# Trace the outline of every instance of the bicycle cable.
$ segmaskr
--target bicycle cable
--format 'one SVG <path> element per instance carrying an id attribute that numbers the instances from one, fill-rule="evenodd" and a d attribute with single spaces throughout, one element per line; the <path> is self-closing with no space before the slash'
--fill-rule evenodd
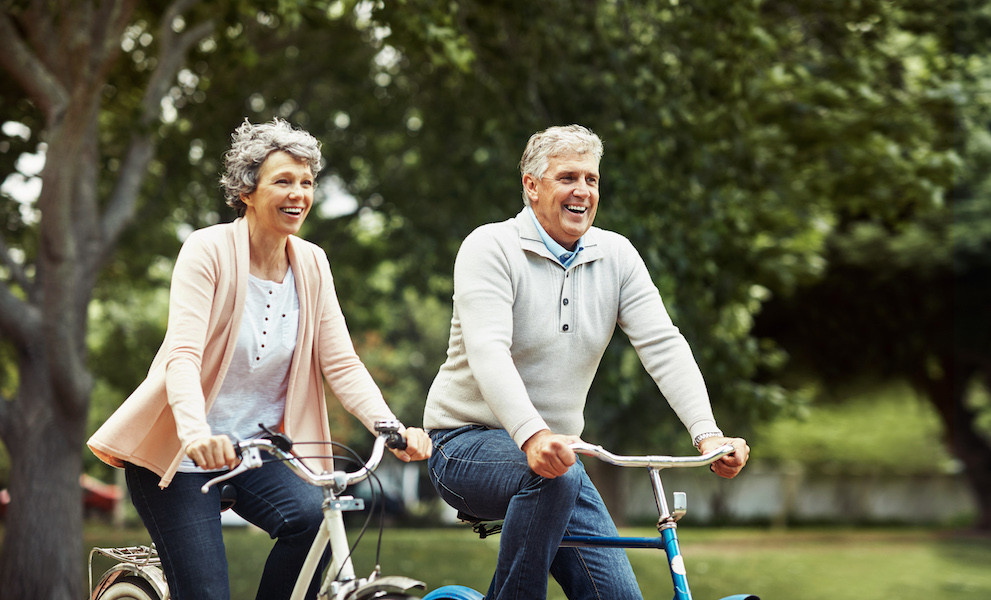
<path id="1" fill-rule="evenodd" d="M 365 534 L 371 521 L 375 508 L 379 507 L 380 523 L 375 558 L 376 571 L 380 569 L 380 557 L 384 526 L 385 505 L 384 496 L 385 498 L 384 487 L 379 477 L 374 472 L 370 470 L 369 477 L 370 506 L 363 523 L 353 543 L 349 549 L 347 559 L 352 559 L 355 550 Z M 324 445 L 328 444 L 344 451 L 347 455 L 333 454 L 329 457 L 325 455 L 309 456 L 298 456 L 303 459 L 329 458 L 363 466 L 364 462 L 353 449 L 341 443 L 332 441 L 328 442 L 298 442 L 294 445 L 314 445 L 319 444 Z M 339 577 L 344 567 L 346 560 L 342 560 L 340 569 L 335 575 L 335 580 Z M 378 485 L 378 494 L 372 483 Z"/>

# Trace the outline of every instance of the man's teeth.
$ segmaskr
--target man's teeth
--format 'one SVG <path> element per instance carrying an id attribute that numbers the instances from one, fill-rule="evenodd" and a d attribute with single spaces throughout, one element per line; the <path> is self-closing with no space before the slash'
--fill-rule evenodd
<path id="1" fill-rule="evenodd" d="M 570 211 L 575 213 L 582 214 L 586 211 L 586 207 L 582 206 L 576 206 L 568 205 L 570 206 L 566 206 L 566 209 Z"/>

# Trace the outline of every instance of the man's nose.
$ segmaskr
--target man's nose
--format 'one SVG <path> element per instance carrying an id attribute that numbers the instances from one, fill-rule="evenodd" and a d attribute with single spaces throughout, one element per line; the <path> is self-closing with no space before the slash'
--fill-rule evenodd
<path id="1" fill-rule="evenodd" d="M 588 184 L 584 179 L 579 179 L 576 183 L 573 190 L 573 194 L 583 198 L 591 196 L 591 188 Z"/>

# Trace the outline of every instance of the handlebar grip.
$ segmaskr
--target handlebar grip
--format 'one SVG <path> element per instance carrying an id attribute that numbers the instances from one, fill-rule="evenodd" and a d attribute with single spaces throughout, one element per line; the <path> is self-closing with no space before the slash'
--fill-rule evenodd
<path id="1" fill-rule="evenodd" d="M 404 436 L 398 433 L 391 433 L 387 438 L 386 442 L 386 446 L 392 449 L 403 450 L 407 449 L 407 441 Z"/>

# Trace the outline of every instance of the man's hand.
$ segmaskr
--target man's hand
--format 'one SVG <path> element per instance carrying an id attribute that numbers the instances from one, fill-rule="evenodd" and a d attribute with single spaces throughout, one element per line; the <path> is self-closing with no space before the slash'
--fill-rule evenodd
<path id="1" fill-rule="evenodd" d="M 389 449 L 396 457 L 405 462 L 425 460 L 431 456 L 432 448 L 432 443 L 429 437 L 423 429 L 410 427 L 405 429 L 404 434 L 406 440 L 407 446 L 405 450 Z"/>
<path id="2" fill-rule="evenodd" d="M 547 478 L 554 478 L 565 474 L 568 470 L 577 460 L 576 455 L 570 447 L 572 443 L 581 441 L 580 436 L 570 436 L 555 434 L 546 429 L 538 432 L 532 436 L 523 444 L 522 449 L 526 454 L 529 466 L 537 475 Z"/>
<path id="3" fill-rule="evenodd" d="M 703 454 L 713 451 L 726 444 L 732 444 L 735 450 L 732 454 L 727 455 L 717 461 L 710 466 L 711 471 L 724 478 L 733 478 L 742 470 L 749 458 L 750 448 L 743 438 L 711 437 L 702 440 L 699 445 L 699 451 Z"/>
<path id="4" fill-rule="evenodd" d="M 217 470 L 224 467 L 233 468 L 240 462 L 235 453 L 233 445 L 228 436 L 224 435 L 216 435 L 197 439 L 187 445 L 185 454 L 190 458 L 200 467 L 207 470 Z"/>

